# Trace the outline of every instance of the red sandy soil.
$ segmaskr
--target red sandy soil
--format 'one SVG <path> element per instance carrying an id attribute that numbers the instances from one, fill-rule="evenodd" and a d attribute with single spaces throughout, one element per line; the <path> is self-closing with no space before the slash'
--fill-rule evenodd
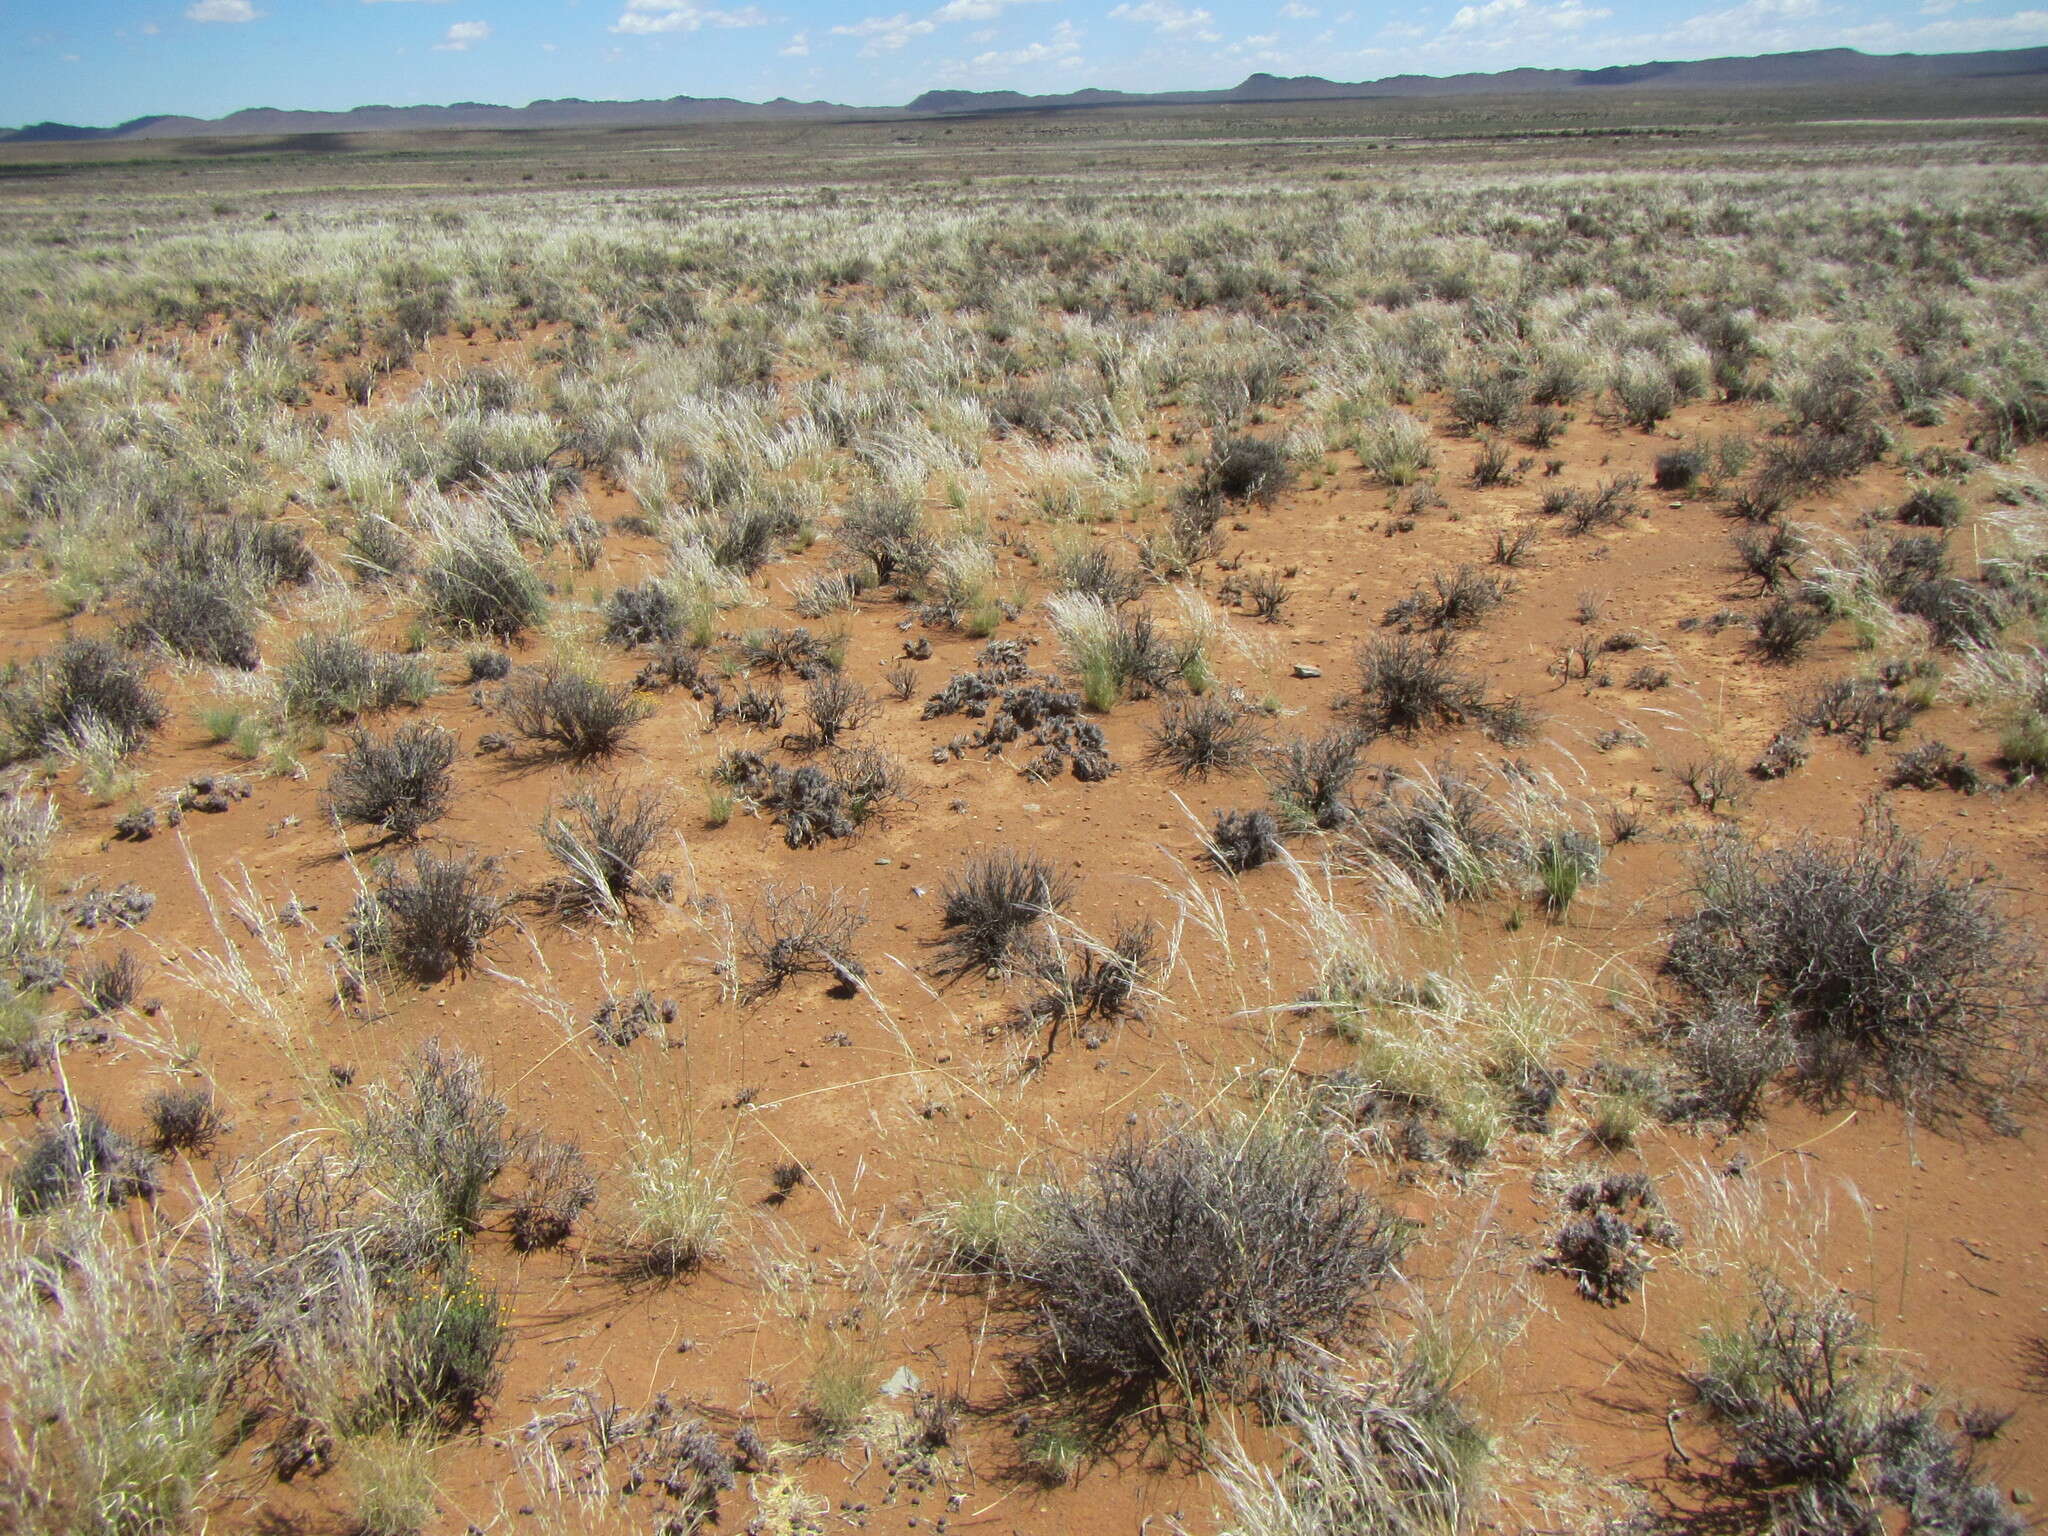
<path id="1" fill-rule="evenodd" d="M 597 775 L 673 788 L 685 842 L 658 862 L 677 876 L 678 903 L 644 906 L 632 930 L 564 926 L 531 903 L 491 943 L 488 973 L 388 991 L 354 1012 L 328 1002 L 316 936 L 339 931 L 357 886 L 317 802 L 330 765 L 310 757 L 305 780 L 261 778 L 203 741 L 194 677 L 165 678 L 173 720 L 142 760 L 148 794 L 205 771 L 248 774 L 251 798 L 139 845 L 110 841 L 115 814 L 62 780 L 53 883 L 135 881 L 160 899 L 137 933 L 93 935 L 95 953 L 128 945 L 149 961 L 148 1008 L 110 1045 L 64 1054 L 70 1091 L 132 1125 L 147 1092 L 188 1068 L 205 1074 L 230 1108 L 233 1130 L 205 1161 L 171 1168 L 158 1222 L 185 1208 L 180 1187 L 323 1122 L 309 1090 L 356 1095 L 431 1036 L 480 1054 L 519 1124 L 579 1138 L 601 1170 L 615 1163 L 635 1115 L 694 1125 L 705 1145 L 734 1144 L 741 1209 L 720 1258 L 698 1275 L 661 1287 L 625 1285 L 599 1263 L 605 1214 L 563 1249 L 520 1258 L 500 1231 L 477 1241 L 483 1276 L 505 1296 L 517 1342 L 484 1428 L 438 1454 L 442 1531 L 530 1529 L 510 1451 L 536 1397 L 554 1385 L 601 1378 L 630 1408 L 665 1392 L 724 1427 L 751 1417 L 769 1438 L 800 1446 L 804 1383 L 831 1328 L 873 1326 L 888 1265 L 916 1251 L 928 1206 L 989 1172 L 1092 1149 L 1168 1102 L 1202 1104 L 1250 1071 L 1331 1069 L 1346 1055 L 1315 1016 L 1269 1011 L 1304 982 L 1290 874 L 1271 865 L 1234 882 L 1201 864 L 1196 834 L 1214 809 L 1262 802 L 1255 778 L 1180 784 L 1141 763 L 1157 704 L 1124 704 L 1102 721 L 1121 771 L 1105 784 L 1027 781 L 1022 756 L 931 763 L 963 721 L 919 719 L 921 701 L 973 661 L 983 642 L 911 624 L 911 609 L 872 599 L 814 628 L 849 632 L 848 673 L 876 690 L 910 638 L 930 639 L 918 690 L 861 733 L 909 764 L 917 802 L 851 840 L 791 853 L 765 818 L 701 826 L 703 772 L 725 748 L 751 740 L 679 692 L 655 694 L 629 754 Z M 1496 903 L 1457 911 L 1417 954 L 1480 977 L 1521 965 L 1582 979 L 1654 976 L 1661 931 L 1683 900 L 1687 840 L 1707 825 L 1672 774 L 1707 743 L 1746 766 L 1812 684 L 1871 664 L 1839 624 L 1796 666 L 1762 665 L 1743 625 L 1683 628 L 1680 621 L 1758 607 L 1755 585 L 1731 568 L 1728 520 L 1710 499 L 1644 492 L 1655 515 L 1622 531 L 1572 539 L 1549 527 L 1514 597 L 1460 648 L 1497 694 L 1521 695 L 1547 716 L 1539 743 L 1512 754 L 1470 733 L 1370 754 L 1390 764 L 1527 756 L 1593 805 L 1640 809 L 1649 835 L 1620 847 L 1562 925 Z M 1791 1230 L 1825 1200 L 1833 1212 L 1816 1262 L 1854 1292 L 1925 1378 L 1960 1400 L 2019 1410 L 1990 1452 L 2002 1485 L 2048 1492 L 2048 1415 L 2029 1394 L 2028 1352 L 2048 1331 L 2048 1186 L 2037 1173 L 2042 1110 L 2023 1105 L 2016 1138 L 1914 1125 L 1877 1103 L 1814 1111 L 1781 1101 L 1756 1131 L 1733 1140 L 1663 1128 L 1615 1159 L 1658 1171 L 1685 1222 L 1680 1170 L 1770 1192 Z M 1426 1230 L 1409 1263 L 1426 1287 L 1495 1295 L 1527 1324 L 1468 1380 L 1507 1454 L 1497 1530 L 1565 1529 L 1563 1501 L 1621 1477 L 1660 1485 L 1712 1440 L 1678 1374 L 1695 1330 L 1736 1303 L 1737 1275 L 1685 1247 L 1663 1259 L 1633 1303 L 1609 1312 L 1531 1267 L 1558 1209 L 1534 1175 L 1608 1157 L 1576 1137 L 1571 1099 L 1549 1139 L 1510 1135 L 1478 1171 L 1369 1175 Z M 787 1452 L 781 1465 L 832 1505 L 824 1529 L 1108 1533 L 1173 1519 L 1213 1529 L 1218 1492 L 1159 1443 L 1140 1444 L 1056 1489 L 1017 1474 L 1004 1316 L 974 1287 L 939 1284 L 906 1263 L 900 1309 L 872 1334 L 881 1375 L 903 1364 L 972 1405 L 939 1485 L 900 1484 L 871 1452 Z M 1280 733 L 1321 731 L 1383 609 L 1436 567 L 1487 563 L 1495 528 L 1539 521 L 1540 471 L 1509 489 L 1469 490 L 1470 442 L 1439 436 L 1446 506 L 1393 533 L 1386 495 L 1344 454 L 1329 477 L 1238 516 L 1225 559 L 1287 572 L 1295 594 L 1281 626 L 1228 622 L 1274 655 L 1271 680 L 1227 652 L 1219 671 L 1281 704 Z M 1167 888 L 1197 887 L 1229 914 L 1236 963 L 1188 927 L 1168 1007 L 1088 1045 L 1004 1033 L 1005 987 L 931 974 L 940 881 L 967 851 L 1007 844 L 1047 852 L 1079 876 L 1076 920 L 1099 933 L 1120 913 L 1175 920 Z M 1849 833 L 1878 796 L 1910 831 L 1989 863 L 2014 910 L 2041 928 L 2048 808 L 2038 787 L 1965 795 L 1884 790 L 1891 754 L 1816 736 L 1811 764 L 1780 782 L 1748 783 L 1738 822 L 1761 835 Z M 722 1001 L 712 943 L 684 897 L 721 894 L 745 916 L 768 881 L 841 887 L 870 912 L 864 950 L 877 1003 L 805 977 L 751 1009 Z M 509 885 L 530 892 L 551 874 L 535 830 L 547 805 L 579 781 L 569 768 L 474 748 L 498 723 L 460 683 L 460 650 L 444 657 L 445 690 L 420 711 L 459 734 L 458 797 L 428 841 L 498 853 Z M 178 958 L 248 940 L 224 905 L 211 920 L 193 874 L 305 909 L 311 1060 L 298 1076 L 262 1029 L 176 980 Z M 1694 406 L 1652 436 L 1578 419 L 1559 446 L 1565 485 L 1639 473 L 1676 437 L 1765 427 L 1747 407 Z M 213 1530 L 340 1531 L 344 1470 L 282 1486 L 251 1460 L 221 1493 Z M 558 998 L 572 1027 L 635 986 L 678 1002 L 677 1023 L 618 1050 L 570 1034 L 534 997 Z M 1646 647 L 1602 658 L 1614 687 L 1557 675 L 1586 590 L 1610 594 L 1596 633 L 1636 630 Z M 58 640 L 68 625 L 31 579 L 17 579 L 0 612 L 6 654 L 26 657 Z M 1889 461 L 1792 516 L 1837 531 L 1904 494 Z M 652 540 L 613 533 L 592 576 L 553 555 L 548 572 L 586 598 L 637 576 L 658 554 Z M 829 562 L 828 539 L 755 581 L 764 608 L 728 615 L 733 628 L 791 622 L 786 585 Z M 1962 709 L 1944 703 L 1919 720 L 1904 745 L 1940 737 L 1988 763 L 1993 743 Z M 1567 1066 L 1642 1052 L 1619 1013 L 1589 1016 Z M 1038 668 L 1057 671 L 1058 649 L 1035 603 L 997 633 L 1027 639 Z M 13 1136 L 53 1077 L 37 1071 L 4 1083 Z M 792 1157 L 810 1177 L 784 1204 L 770 1203 L 769 1168 Z M 763 1277 L 809 1272 L 812 1295 L 778 1311 Z M 424 366 L 465 366 L 501 349 L 445 341 Z M 1671 688 L 1637 693 L 1619 680 L 1645 661 L 1671 670 Z M 1594 736 L 1631 722 L 1650 744 L 1600 752 Z M 592 484 L 592 510 L 606 520 L 628 509 L 621 492 Z M 724 1516 L 737 1529 L 749 1518 L 744 1477 Z M 1036 575 L 1005 548 L 1002 583 Z M 999 519 L 995 527 L 1046 545 L 1045 530 Z M 329 1064 L 353 1069 L 353 1089 L 321 1082 Z M 1914 445 L 1960 442 L 1945 429 L 1909 434 Z"/>

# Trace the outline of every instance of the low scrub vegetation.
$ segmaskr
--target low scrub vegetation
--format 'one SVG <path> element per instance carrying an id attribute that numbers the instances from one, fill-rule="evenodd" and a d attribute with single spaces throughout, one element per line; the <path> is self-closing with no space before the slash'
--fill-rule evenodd
<path id="1" fill-rule="evenodd" d="M 1823 1101 L 1858 1092 L 1874 1092 L 1923 1113 L 1995 1110 L 2022 1049 L 2038 1030 L 2041 1000 L 2031 990 L 2031 948 L 1986 887 L 1955 855 L 1930 855 L 1892 821 L 1878 815 L 1844 848 L 1804 838 L 1771 849 L 1729 832 L 1707 843 L 1693 870 L 1696 907 L 1679 922 L 1666 951 L 1665 968 L 1688 1000 L 1674 1027 L 1709 1108 L 1739 1121 L 1754 1112 L 1762 1086 L 1785 1072 Z"/>

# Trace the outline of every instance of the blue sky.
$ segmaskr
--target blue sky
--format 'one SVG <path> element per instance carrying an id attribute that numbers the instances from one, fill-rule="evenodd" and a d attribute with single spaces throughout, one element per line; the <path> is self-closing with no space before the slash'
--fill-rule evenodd
<path id="1" fill-rule="evenodd" d="M 321 109 L 477 100 L 519 105 L 539 97 L 783 96 L 893 106 L 932 86 L 1057 91 L 1089 85 L 1141 90 L 1230 86 L 1255 70 L 1353 80 L 1404 72 L 1438 74 L 1529 65 L 1595 65 L 1843 45 L 1875 52 L 1948 52 L 2048 44 L 2048 10 L 1989 0 L 1445 0 L 1417 6 L 1342 0 L 942 0 L 934 6 L 800 0 L 29 0 L 0 0 L 0 125 L 52 120 L 104 125 L 151 112 L 216 116 L 248 105 Z"/>

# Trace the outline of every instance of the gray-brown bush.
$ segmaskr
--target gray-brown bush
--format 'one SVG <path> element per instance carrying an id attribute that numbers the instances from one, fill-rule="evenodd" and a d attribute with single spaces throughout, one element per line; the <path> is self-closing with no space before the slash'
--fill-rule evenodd
<path id="1" fill-rule="evenodd" d="M 1126 1136 L 1041 1193 L 1023 1251 L 1013 1260 L 1013 1274 L 1032 1307 L 1036 1347 L 1030 1360 L 1050 1385 L 1086 1395 L 1152 1392 L 1174 1381 L 1194 1395 L 1197 1412 L 1211 1398 L 1243 1395 L 1271 1382 L 1277 1366 L 1348 1337 L 1371 1293 L 1388 1278 L 1403 1245 L 1403 1225 L 1350 1185 L 1320 1137 L 1267 1123 L 1255 1128 L 1182 1125 Z"/>
<path id="2" fill-rule="evenodd" d="M 1753 1019 L 1750 1047 L 1763 1058 L 1787 1061 L 1804 1091 L 1825 1102 L 1868 1091 L 1928 1114 L 1968 1108 L 1991 1114 L 2041 1016 L 2030 940 L 1997 906 L 1985 874 L 1967 869 L 1955 854 L 1928 855 L 1889 818 L 1874 812 L 1856 839 L 1837 849 L 1807 837 L 1769 850 L 1727 831 L 1703 845 L 1693 870 L 1694 909 L 1678 921 L 1663 962 L 1686 1001 L 1676 1028 L 1681 1037 L 1702 1025 L 1726 1033 Z"/>

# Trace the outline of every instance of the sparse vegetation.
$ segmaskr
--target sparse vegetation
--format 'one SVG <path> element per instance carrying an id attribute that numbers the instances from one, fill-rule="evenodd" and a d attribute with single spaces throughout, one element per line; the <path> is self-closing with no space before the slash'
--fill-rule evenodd
<path id="1" fill-rule="evenodd" d="M 608 685 L 586 672 L 562 664 L 553 663 L 515 673 L 500 692 L 499 705 L 514 732 L 579 764 L 609 757 L 623 750 L 634 727 L 645 717 L 646 709 L 634 700 L 630 688 Z"/>
<path id="2" fill-rule="evenodd" d="M 502 910 L 494 861 L 474 853 L 442 857 L 420 850 L 407 863 L 391 865 L 376 888 L 371 923 L 379 950 L 408 975 L 422 982 L 436 981 L 454 970 L 468 971 L 500 918 Z"/>
<path id="3" fill-rule="evenodd" d="M 1245 1394 L 1272 1380 L 1286 1361 L 1350 1336 L 1371 1293 L 1387 1280 L 1402 1246 L 1401 1225 L 1348 1185 L 1320 1137 L 1264 1124 L 1242 1129 L 1180 1125 L 1126 1137 L 1039 1193 L 1028 1242 L 1013 1271 L 1034 1305 L 1039 1335 L 1036 1362 L 1049 1381 L 1084 1394 L 1179 1387 L 1196 1412 L 1211 1398 Z"/>
<path id="4" fill-rule="evenodd" d="M 2003 1066 L 2036 1030 L 2040 1003 L 2028 990 L 2027 942 L 1955 855 L 1928 856 L 1898 826 L 1879 816 L 1839 851 L 1807 838 L 1769 849 L 1729 832 L 1707 843 L 1694 869 L 1695 909 L 1675 928 L 1664 963 L 1689 1005 L 1673 1024 L 1682 1036 L 1704 1027 L 1710 1044 L 1723 1044 L 1750 1019 L 1759 1076 L 1790 1067 L 1802 1088 L 1825 1100 L 1871 1091 L 1929 1114 L 1969 1107 L 1984 1111 L 1998 1101 Z M 1754 1101 L 1748 1094 L 1716 1106 L 1738 1121 Z"/>
<path id="5" fill-rule="evenodd" d="M 353 736 L 330 777 L 325 804 L 328 813 L 341 824 L 379 828 L 394 837 L 411 839 L 446 813 L 453 792 L 452 769 L 456 745 L 454 736 L 438 724 L 415 722 L 400 727 L 383 739 L 364 731 Z"/>
<path id="6" fill-rule="evenodd" d="M 1903 1346 L 1952 1342 L 1949 1374 L 2033 1345 L 1995 1327 L 2048 1306 L 2024 1211 L 2038 1136 L 2034 829 L 2048 776 L 2048 487 L 2039 75 L 1904 64 L 1778 61 L 1870 78 L 1720 90 L 1624 69 L 1550 92 L 549 130 L 512 172 L 492 135 L 168 139 L 145 121 L 101 142 L 0 144 L 0 509 L 13 663 L 0 675 L 0 1528 L 23 1536 L 187 1536 L 267 1521 L 337 1536 L 635 1528 L 815 1536 L 829 1526 L 1088 1526 L 1098 1505 L 1237 1536 L 1463 1536 L 1483 1529 L 2006 1535 L 2043 1434 L 2004 1394 L 2032 1378 L 1921 1384 Z M 1741 1276 L 1815 1276 L 1743 1313 Z M 1846 1312 L 1904 1318 L 1883 1349 Z"/>
<path id="7" fill-rule="evenodd" d="M 998 971 L 1015 955 L 1028 932 L 1045 917 L 1059 910 L 1071 896 L 1071 882 L 1041 855 L 1003 848 L 976 855 L 946 877 L 941 893 L 943 930 L 938 945 L 943 965 L 954 973 Z"/>

